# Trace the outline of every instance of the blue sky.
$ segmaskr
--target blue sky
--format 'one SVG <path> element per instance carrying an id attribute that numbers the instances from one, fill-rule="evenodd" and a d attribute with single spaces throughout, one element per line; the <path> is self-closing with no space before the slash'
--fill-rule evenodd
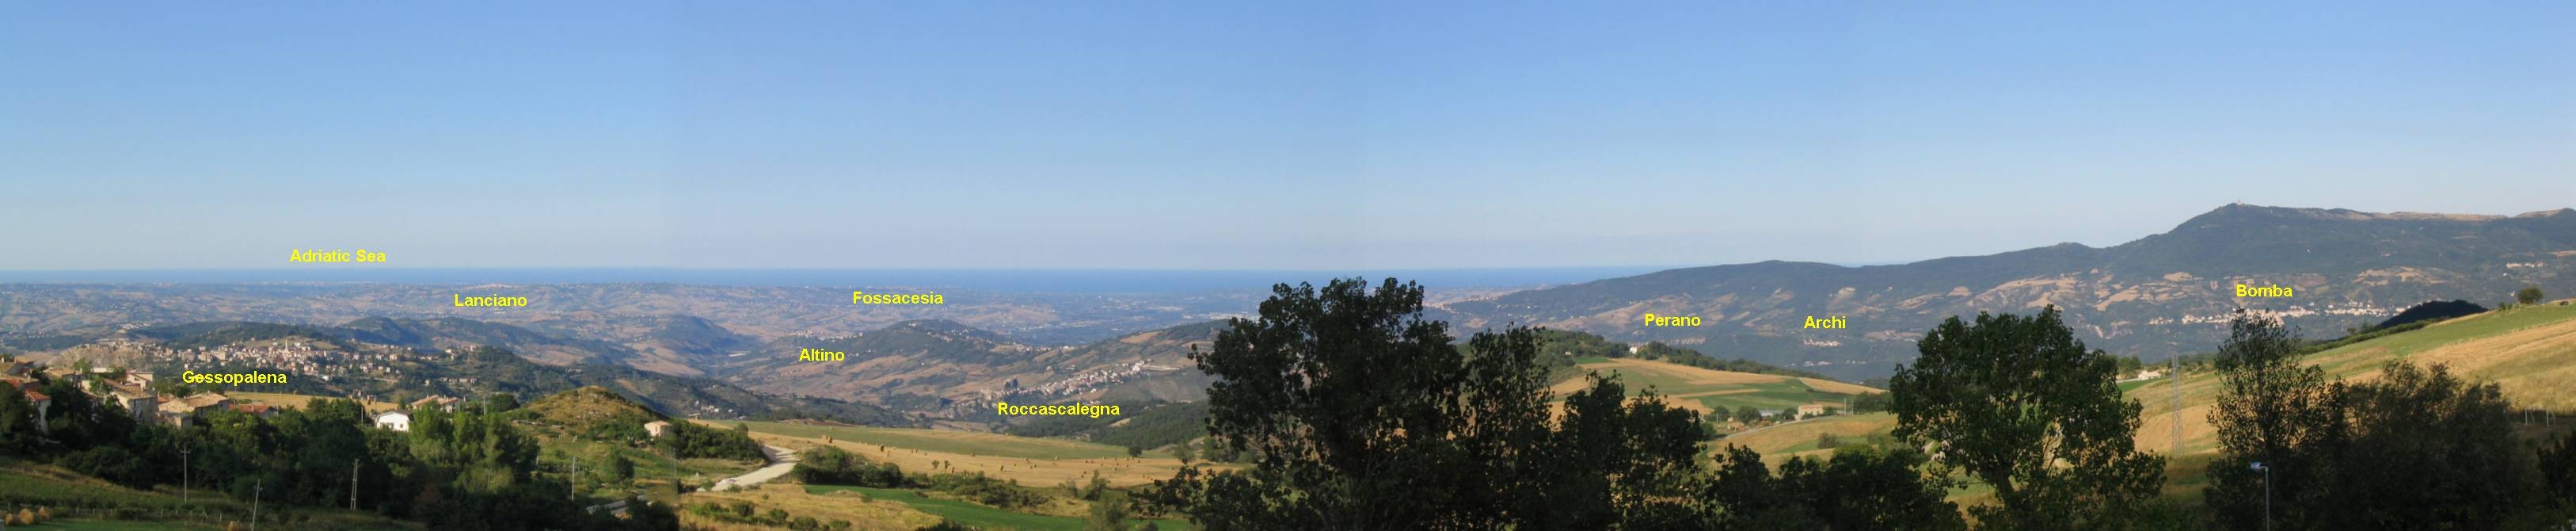
<path id="1" fill-rule="evenodd" d="M 2136 6 L 1717 3 L 1110 3 L 826 2 L 753 6 L 632 2 L 187 4 L 15 2 L 0 5 L 0 269 L 284 268 L 290 248 L 382 249 L 396 267 L 632 267 L 1285 269 L 1697 265 L 1778 259 L 1863 263 L 1989 253 L 2068 241 L 2104 246 L 2139 238 L 2226 203 L 2502 214 L 2576 206 L 2576 5 L 2565 2 Z"/>

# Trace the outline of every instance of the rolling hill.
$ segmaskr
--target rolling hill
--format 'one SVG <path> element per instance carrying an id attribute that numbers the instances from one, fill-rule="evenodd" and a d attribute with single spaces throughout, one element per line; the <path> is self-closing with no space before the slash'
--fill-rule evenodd
<path id="1" fill-rule="evenodd" d="M 2049 304 L 2060 307 L 2080 339 L 2097 348 L 2152 360 L 2210 349 L 2220 337 L 2225 315 L 2240 307 L 2276 312 L 2296 327 L 2332 331 L 2377 322 L 2406 307 L 2429 300 L 2501 301 L 2526 284 L 2566 288 L 2576 277 L 2576 210 L 2537 212 L 2514 216 L 2390 213 L 2238 205 L 2220 208 L 2186 221 L 2170 231 L 2105 249 L 2065 244 L 1985 256 L 1952 257 L 1898 265 L 1853 267 L 1780 261 L 1671 270 L 1448 304 L 1433 316 L 1469 329 L 1513 322 L 1594 332 L 1621 342 L 1664 341 L 1724 357 L 1739 357 L 1856 380 L 1882 375 L 1913 355 L 1912 341 L 1942 318 L 1985 311 L 2027 313 Z M 2289 287 L 2292 297 L 2237 297 L 2235 285 Z M 1702 326 L 1641 326 L 1648 315 L 1702 317 Z M 1808 318 L 1844 317 L 1846 329 L 1806 328 Z"/>
<path id="2" fill-rule="evenodd" d="M 727 361 L 716 370 L 730 381 L 774 393 L 875 401 L 899 408 L 948 411 L 965 417 L 994 400 L 1053 401 L 1069 400 L 1142 402 L 1190 400 L 1203 396 L 1206 380 L 1186 358 L 1190 345 L 1208 342 L 1223 323 L 1211 321 L 1142 332 L 1076 347 L 1044 347 L 1022 344 L 1004 336 L 951 321 L 925 320 L 904 322 L 855 336 L 832 338 L 789 336 Z M 842 361 L 798 361 L 797 354 L 807 348 L 845 353 Z"/>
<path id="3" fill-rule="evenodd" d="M 544 333 L 512 325 L 459 318 L 408 319 L 369 317 L 350 321 L 337 327 L 345 336 L 360 341 L 418 349 L 439 349 L 479 346 L 504 348 L 537 362 L 555 365 L 568 365 L 588 363 L 622 363 L 637 356 L 634 350 L 625 346 L 598 340 L 576 338 Z"/>

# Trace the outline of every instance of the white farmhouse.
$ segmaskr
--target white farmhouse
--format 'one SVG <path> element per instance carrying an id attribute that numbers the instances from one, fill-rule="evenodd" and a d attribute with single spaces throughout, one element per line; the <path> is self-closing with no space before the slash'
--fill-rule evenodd
<path id="1" fill-rule="evenodd" d="M 393 411 L 380 414 L 375 417 L 374 426 L 381 429 L 387 429 L 400 432 L 408 432 L 409 428 L 410 415 L 399 411 Z"/>

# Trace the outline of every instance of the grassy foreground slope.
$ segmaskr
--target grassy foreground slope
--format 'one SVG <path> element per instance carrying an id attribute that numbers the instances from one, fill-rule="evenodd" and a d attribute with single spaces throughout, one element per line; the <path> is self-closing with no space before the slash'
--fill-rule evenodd
<path id="1" fill-rule="evenodd" d="M 182 501 L 180 494 L 170 489 L 137 490 L 51 466 L 0 458 L 0 507 L 26 508 L 43 507 L 52 510 L 57 520 L 34 526 L 6 526 L 13 530 L 218 530 L 221 522 L 241 522 L 249 504 L 208 488 L 196 490 L 190 501 Z M 373 514 L 329 509 L 300 508 L 291 510 L 304 519 L 303 528 L 366 530 L 416 530 L 424 527 L 418 523 L 389 520 Z"/>
<path id="2" fill-rule="evenodd" d="M 2368 340 L 2309 355 L 2303 362 L 2322 367 L 2330 378 L 2361 380 L 2374 377 L 2384 363 L 2402 359 L 2421 365 L 2443 364 L 2470 381 L 2493 381 L 2502 388 L 2505 398 L 2517 407 L 2541 408 L 2561 412 L 2576 410 L 2576 307 L 2552 304 L 2500 310 L 2436 323 L 2421 329 Z M 2220 390 L 2217 374 L 2204 371 L 2187 374 L 2180 382 L 2183 455 L 2216 451 L 2215 433 L 2207 418 Z M 2130 396 L 2146 404 L 2137 441 L 2140 448 L 2162 452 L 2172 449 L 2175 417 L 2173 405 L 2174 381 L 2156 381 L 2130 391 Z"/>
<path id="3" fill-rule="evenodd" d="M 2549 304 L 2496 311 L 2436 323 L 2418 330 L 2390 335 L 2311 354 L 2303 362 L 2322 367 L 2330 378 L 2360 380 L 2374 377 L 2384 363 L 2404 359 L 2421 365 L 2446 364 L 2453 372 L 2474 381 L 2493 381 L 2503 388 L 2505 397 L 2518 407 L 2542 408 L 2561 413 L 2576 410 L 2576 305 Z M 2182 425 L 2181 456 L 2216 452 L 2215 430 L 2207 419 L 2221 387 L 2216 374 L 2205 370 L 2186 373 L 2179 381 L 2181 404 L 2179 419 L 2175 413 L 2176 380 L 2162 379 L 2122 385 L 2130 397 L 2144 404 L 2135 441 L 2140 449 L 2161 453 L 2173 451 L 2173 426 L 2178 419 Z M 1842 435 L 1884 433 L 1894 426 L 1893 415 L 1861 415 L 1827 426 L 1770 433 L 1754 432 L 1720 442 L 1746 445 L 1770 456 L 1800 453 L 1795 443 L 1824 431 Z"/>

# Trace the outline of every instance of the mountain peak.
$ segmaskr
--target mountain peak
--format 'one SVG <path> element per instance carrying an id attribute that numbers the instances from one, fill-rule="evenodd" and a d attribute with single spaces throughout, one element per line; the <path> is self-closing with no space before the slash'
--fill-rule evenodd
<path id="1" fill-rule="evenodd" d="M 2216 227 L 2229 227 L 2240 222 L 2266 222 L 2271 223 L 2305 221 L 2440 221 L 2481 222 L 2505 219 L 2505 216 L 2489 215 L 2412 212 L 2368 212 L 2337 208 L 2332 209 L 2268 206 L 2233 203 L 2191 218 L 2180 225 L 2175 230 Z M 2542 213 L 2530 213 L 2522 216 L 2551 215 Z"/>

